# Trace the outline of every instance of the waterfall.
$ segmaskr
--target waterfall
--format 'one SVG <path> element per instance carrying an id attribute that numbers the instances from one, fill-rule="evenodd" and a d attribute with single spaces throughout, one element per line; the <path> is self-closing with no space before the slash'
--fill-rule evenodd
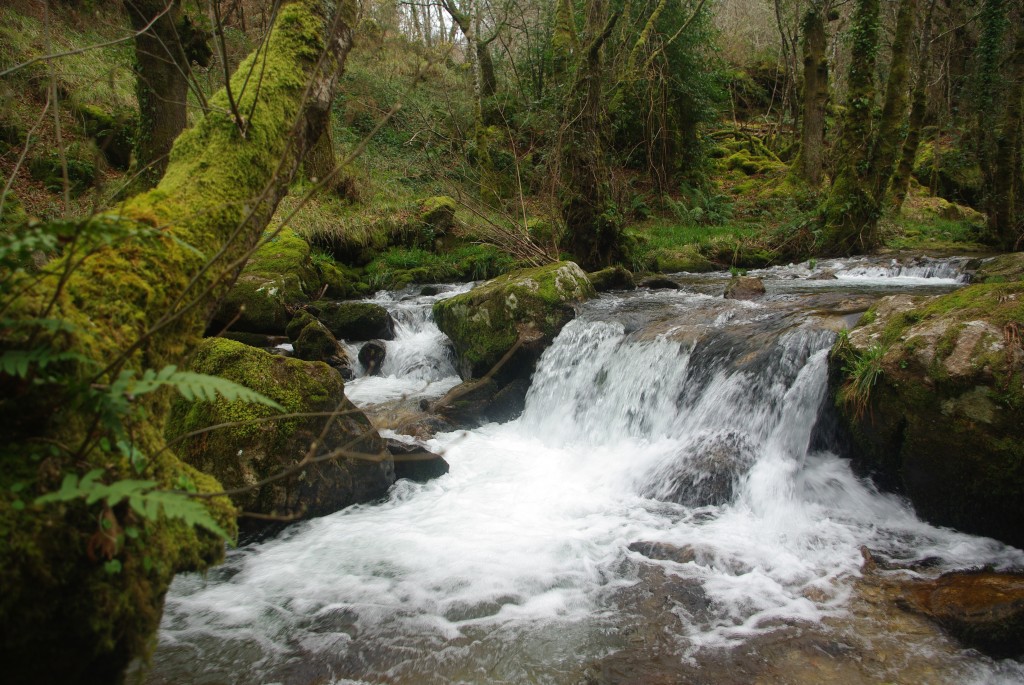
<path id="1" fill-rule="evenodd" d="M 431 443 L 451 465 L 450 473 L 426 484 L 398 481 L 386 501 L 355 507 L 292 527 L 276 538 L 232 552 L 225 565 L 207 574 L 178 577 L 168 597 L 150 685 L 206 679 L 217 683 L 579 683 L 589 664 L 617 654 L 657 645 L 657 658 L 641 653 L 642 663 L 707 664 L 705 655 L 769 635 L 783 625 L 816 626 L 846 616 L 852 578 L 859 577 L 862 545 L 892 560 L 928 559 L 938 568 L 1024 565 L 1024 553 L 990 541 L 923 524 L 899 498 L 878 493 L 834 453 L 812 449 L 814 429 L 825 401 L 826 355 L 835 333 L 794 297 L 761 303 L 733 302 L 688 290 L 601 296 L 584 307 L 540 359 L 521 419 L 437 436 Z M 429 319 L 430 297 L 379 296 L 399 324 L 382 377 L 357 379 L 346 386 L 359 403 L 378 402 L 400 392 L 436 392 L 434 384 L 455 382 L 443 337 Z M 990 680 L 1000 667 L 954 651 L 926 656 L 960 679 Z M 1008 666 L 1007 683 L 1024 673 Z"/>

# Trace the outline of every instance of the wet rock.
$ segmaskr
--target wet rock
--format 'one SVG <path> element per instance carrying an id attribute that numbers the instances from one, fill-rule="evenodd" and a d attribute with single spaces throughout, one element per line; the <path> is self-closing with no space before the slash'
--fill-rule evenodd
<path id="1" fill-rule="evenodd" d="M 696 552 L 692 546 L 679 547 L 665 543 L 640 541 L 629 544 L 628 550 L 638 553 L 650 559 L 656 560 L 669 561 L 680 564 L 690 563 L 696 560 L 697 556 Z"/>
<path id="2" fill-rule="evenodd" d="M 434 318 L 439 328 L 452 340 L 456 354 L 458 371 L 464 380 L 480 379 L 494 369 L 494 379 L 501 386 L 516 378 L 528 378 L 540 356 L 564 325 L 575 316 L 574 306 L 594 296 L 595 292 L 585 273 L 573 262 L 559 262 L 545 266 L 513 272 L 487 282 L 466 293 L 435 303 L 433 307 Z"/>
<path id="3" fill-rule="evenodd" d="M 440 292 L 440 287 L 433 285 L 428 285 L 423 287 L 420 291 L 420 296 L 437 296 Z"/>
<path id="4" fill-rule="evenodd" d="M 269 348 L 288 341 L 288 337 L 253 333 L 249 333 L 241 331 L 229 331 L 222 334 L 222 337 L 254 347 L 261 348 Z"/>
<path id="5" fill-rule="evenodd" d="M 347 341 L 394 340 L 394 322 L 390 314 L 381 305 L 365 302 L 341 302 L 319 301 L 309 306 L 308 310 L 330 330 L 336 337 Z"/>
<path id="6" fill-rule="evenodd" d="M 442 456 L 431 451 L 420 441 L 406 442 L 395 439 L 387 439 L 388 451 L 393 455 L 396 479 L 404 478 L 423 483 L 448 473 L 449 465 Z"/>
<path id="7" fill-rule="evenodd" d="M 719 506 L 732 502 L 737 482 L 750 470 L 756 459 L 757 450 L 747 437 L 738 433 L 729 432 L 699 436 L 683 449 L 676 459 L 668 466 L 650 475 L 643 492 L 659 500 L 670 501 L 692 507 Z"/>
<path id="8" fill-rule="evenodd" d="M 677 290 L 681 288 L 680 284 L 675 281 L 665 277 L 653 277 L 642 280 L 637 286 L 641 288 L 654 289 L 670 289 Z"/>
<path id="9" fill-rule="evenodd" d="M 816 272 L 807 277 L 807 280 L 814 281 L 837 280 L 837 276 L 835 271 L 830 269 L 824 269 Z"/>
<path id="10" fill-rule="evenodd" d="M 306 361 L 322 361 L 338 370 L 344 380 L 351 380 L 354 376 L 351 361 L 346 351 L 326 327 L 318 321 L 312 320 L 300 331 L 293 343 L 295 358 Z"/>
<path id="11" fill-rule="evenodd" d="M 277 412 L 264 405 L 219 399 L 213 402 L 178 399 L 173 403 L 167 436 L 171 438 L 223 423 L 231 425 L 183 439 L 176 448 L 181 457 L 194 466 L 217 477 L 227 490 L 254 485 L 269 477 L 294 469 L 306 456 L 313 441 L 319 441 L 315 458 L 343 448 L 345 455 L 305 466 L 284 478 L 231 496 L 233 501 L 241 510 L 272 516 L 303 518 L 324 515 L 358 502 L 367 502 L 384 495 L 394 479 L 393 463 L 385 445 L 364 414 L 345 398 L 343 380 L 327 364 L 289 359 L 222 338 L 209 338 L 200 345 L 190 368 L 194 371 L 223 377 L 257 391 L 279 403 L 289 413 L 339 412 L 335 415 L 282 421 L 272 419 Z M 251 527 L 260 526 L 251 519 L 241 519 Z"/>
<path id="12" fill-rule="evenodd" d="M 358 359 L 365 369 L 368 375 L 379 375 L 381 368 L 386 357 L 387 352 L 385 343 L 380 340 L 373 340 L 364 344 L 360 349 L 358 355 Z"/>
<path id="13" fill-rule="evenodd" d="M 614 290 L 633 290 L 637 287 L 631 272 L 621 266 L 617 265 L 603 269 L 599 271 L 588 273 L 587 276 L 594 288 L 598 292 L 604 292 Z"/>
<path id="14" fill-rule="evenodd" d="M 1024 655 L 1024 574 L 999 573 L 982 571 L 950 573 L 933 580 L 911 583 L 904 592 L 903 597 L 906 607 L 935 621 L 966 645 L 998 658 L 1010 658 Z"/>
<path id="15" fill-rule="evenodd" d="M 490 422 L 507 422 L 519 416 L 525 407 L 526 396 L 529 389 L 529 381 L 523 378 L 513 379 L 506 383 L 500 383 L 490 378 L 463 382 L 454 388 L 430 407 L 431 411 L 435 412 L 447 422 L 459 428 L 472 428 Z"/>
<path id="16" fill-rule="evenodd" d="M 724 294 L 724 299 L 745 300 L 753 300 L 762 297 L 766 292 L 765 287 L 761 279 L 754 277 L 739 276 L 731 278 L 727 285 Z"/>
<path id="17" fill-rule="evenodd" d="M 1024 463 L 1024 352 L 1020 334 L 1024 327 L 1024 260 L 1004 260 L 995 283 L 973 285 L 942 297 L 918 298 L 902 295 L 883 298 L 862 317 L 859 325 L 831 351 L 830 360 L 830 388 L 849 436 L 854 466 L 862 473 L 871 475 L 881 487 L 907 494 L 919 516 L 932 523 L 997 538 L 1016 546 L 1024 546 Z M 869 373 L 872 380 L 857 385 Z"/>

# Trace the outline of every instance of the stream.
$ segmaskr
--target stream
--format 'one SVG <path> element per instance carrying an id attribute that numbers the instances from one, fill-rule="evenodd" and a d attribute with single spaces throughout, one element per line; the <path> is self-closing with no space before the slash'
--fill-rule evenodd
<path id="1" fill-rule="evenodd" d="M 682 289 L 604 294 L 584 305 L 540 359 L 522 416 L 508 423 L 436 435 L 428 444 L 451 464 L 449 474 L 424 484 L 398 480 L 386 499 L 292 526 L 275 537 L 230 551 L 226 563 L 204 575 L 179 575 L 168 594 L 158 646 L 143 681 L 162 684 L 550 683 L 554 684 L 787 682 L 1015 683 L 1024 681 L 1024 665 L 962 649 L 924 622 L 878 601 L 878 585 L 862 573 L 863 548 L 910 576 L 989 564 L 999 569 L 1024 567 L 1024 552 L 997 542 L 923 524 L 904 501 L 855 476 L 837 444 L 826 397 L 827 352 L 841 328 L 849 327 L 881 293 L 946 293 L 964 282 L 964 258 L 900 264 L 885 260 L 827 261 L 751 272 L 763 278 L 769 295 L 753 303 L 720 297 L 729 274 L 676 275 Z M 396 321 L 396 339 L 389 342 L 381 376 L 356 378 L 345 385 L 348 397 L 364 408 L 436 398 L 458 383 L 449 347 L 429 316 L 431 303 L 469 288 L 443 285 L 439 294 L 382 293 L 372 300 L 388 307 Z"/>

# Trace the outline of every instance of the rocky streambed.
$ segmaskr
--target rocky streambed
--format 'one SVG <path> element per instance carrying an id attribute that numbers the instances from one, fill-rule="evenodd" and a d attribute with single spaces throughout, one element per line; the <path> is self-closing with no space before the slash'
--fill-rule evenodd
<path id="1" fill-rule="evenodd" d="M 935 526 L 915 515 L 897 469 L 887 482 L 904 494 L 883 493 L 866 475 L 884 478 L 850 436 L 852 414 L 833 400 L 844 381 L 828 358 L 840 333 L 871 311 L 881 320 L 880 298 L 962 293 L 966 260 L 896 264 L 886 261 L 795 265 L 761 273 L 766 293 L 752 300 L 722 298 L 729 275 L 672 275 L 662 289 L 617 290 L 574 303 L 576 316 L 550 333 L 542 354 L 522 338 L 521 292 L 505 290 L 485 325 L 509 321 L 508 359 L 497 390 L 449 397 L 457 388 L 489 378 L 466 362 L 473 335 L 452 347 L 432 320 L 436 302 L 462 297 L 459 288 L 424 294 L 411 290 L 375 298 L 398 323 L 377 376 L 356 364 L 344 391 L 392 440 L 419 441 L 451 465 L 446 475 L 421 482 L 400 478 L 381 498 L 299 524 L 230 554 L 227 564 L 204 577 L 181 576 L 168 596 L 160 643 L 145 677 L 149 683 L 477 683 L 1020 682 L 1024 677 L 1019 651 L 1021 586 L 1011 571 L 1024 567 L 1024 552 L 997 540 Z M 496 395 L 526 374 L 530 381 L 513 419 L 492 417 Z M 890 341 L 880 378 L 901 378 L 899 350 L 919 349 L 912 336 Z M 475 396 L 473 428 L 460 429 L 450 406 Z M 1017 291 L 1004 273 L 1001 305 Z M 918 300 L 921 324 L 934 300 Z M 968 568 L 985 572 L 947 575 Z"/>

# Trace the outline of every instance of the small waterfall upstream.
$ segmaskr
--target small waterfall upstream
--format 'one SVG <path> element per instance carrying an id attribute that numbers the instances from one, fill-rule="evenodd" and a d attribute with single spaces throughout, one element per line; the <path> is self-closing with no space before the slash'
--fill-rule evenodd
<path id="1" fill-rule="evenodd" d="M 934 638 L 892 638 L 896 650 L 872 662 L 874 650 L 885 650 L 887 625 L 866 636 L 861 614 L 851 610 L 865 546 L 881 558 L 902 562 L 927 559 L 934 570 L 991 564 L 1000 567 L 1024 566 L 1024 553 L 999 543 L 923 524 L 899 498 L 878 493 L 834 453 L 827 428 L 826 355 L 838 329 L 864 302 L 844 292 L 825 296 L 781 295 L 762 302 L 732 302 L 710 294 L 707 279 L 690 288 L 603 296 L 587 304 L 544 354 L 534 375 L 523 416 L 509 423 L 438 435 L 430 443 L 451 465 L 450 473 L 426 484 L 398 481 L 387 499 L 293 526 L 276 538 L 232 551 L 226 564 L 205 576 L 179 576 L 170 592 L 149 683 L 417 683 L 535 683 L 750 682 L 733 671 L 729 648 L 740 645 L 763 661 L 816 635 L 809 651 L 831 648 L 875 682 L 1020 682 L 1024 669 L 1017 661 L 993 661 Z M 355 402 L 366 405 L 406 396 L 438 396 L 458 382 L 443 338 L 429 319 L 429 304 L 439 296 L 378 297 L 400 325 L 380 377 L 356 379 L 347 386 Z M 773 682 L 822 682 L 795 662 Z M 871 272 L 860 277 L 879 280 L 908 275 Z"/>

